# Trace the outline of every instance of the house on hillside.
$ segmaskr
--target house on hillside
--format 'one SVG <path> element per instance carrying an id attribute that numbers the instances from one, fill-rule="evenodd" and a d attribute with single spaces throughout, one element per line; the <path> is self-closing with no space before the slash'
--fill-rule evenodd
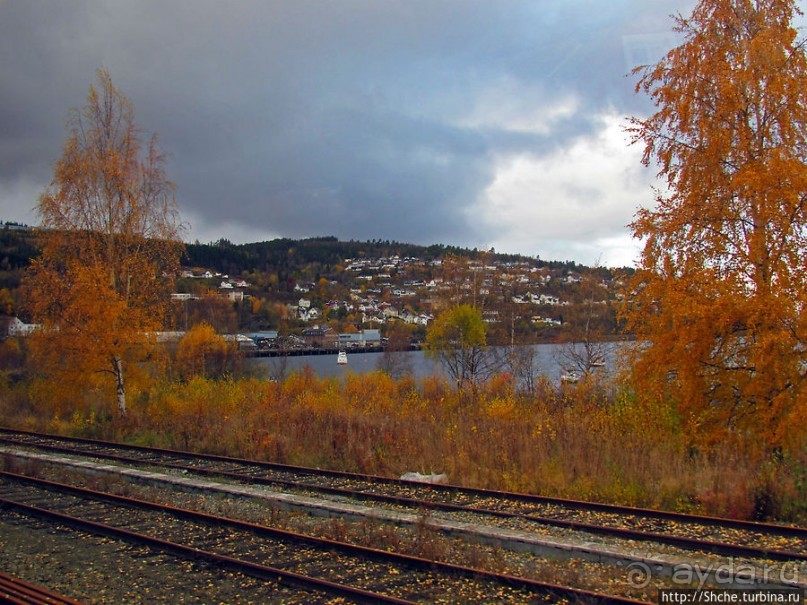
<path id="1" fill-rule="evenodd" d="M 383 302 L 378 305 L 378 310 L 383 317 L 386 318 L 397 317 L 399 312 L 394 306 L 387 302 Z"/>
<path id="2" fill-rule="evenodd" d="M 311 321 L 315 321 L 321 318 L 321 311 L 315 307 L 312 307 L 309 299 L 302 298 L 298 301 L 298 305 L 294 309 L 299 319 L 306 322 Z"/>

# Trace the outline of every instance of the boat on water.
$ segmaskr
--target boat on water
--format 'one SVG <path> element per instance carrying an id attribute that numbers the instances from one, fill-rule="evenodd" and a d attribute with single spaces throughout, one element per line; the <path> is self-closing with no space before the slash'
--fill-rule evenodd
<path id="1" fill-rule="evenodd" d="M 342 365 L 347 365 L 348 363 L 347 355 L 345 351 L 339 351 L 338 353 L 337 360 L 337 364 Z"/>
<path id="2" fill-rule="evenodd" d="M 579 382 L 581 378 L 580 374 L 573 370 L 563 372 L 565 373 L 561 374 L 560 379 L 562 383 L 571 384 L 575 384 Z"/>

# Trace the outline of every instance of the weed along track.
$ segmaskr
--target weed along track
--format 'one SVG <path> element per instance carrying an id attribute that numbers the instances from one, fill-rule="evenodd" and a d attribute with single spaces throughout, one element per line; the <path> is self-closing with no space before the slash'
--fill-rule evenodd
<path id="1" fill-rule="evenodd" d="M 218 493 L 241 499 L 258 499 L 275 507 L 323 517 L 335 517 L 401 526 L 425 524 L 439 534 L 554 559 L 590 561 L 607 568 L 617 577 L 638 566 L 654 579 L 675 577 L 681 569 L 697 569 L 697 577 L 714 585 L 743 587 L 748 585 L 803 586 L 807 583 L 807 529 L 535 496 L 430 484 L 207 455 L 45 435 L 0 429 L 0 451 L 16 458 L 51 464 L 60 463 L 80 472 L 124 477 L 131 482 L 196 493 Z M 638 594 L 629 590 L 620 594 Z"/>
<path id="2" fill-rule="evenodd" d="M 136 463 L 267 486 L 300 491 L 307 494 L 321 494 L 437 511 L 460 512 L 530 523 L 534 527 L 544 525 L 626 537 L 633 540 L 666 541 L 674 545 L 703 549 L 719 554 L 764 556 L 784 560 L 807 559 L 807 529 L 803 528 L 709 517 L 646 509 L 444 485 L 426 484 L 387 478 L 224 457 L 30 433 L 0 429 L 0 443 L 24 445 L 62 453 L 86 455 L 124 463 Z"/>
<path id="3" fill-rule="evenodd" d="M 245 522 L 2 472 L 0 476 L 0 507 L 39 519 L 44 518 L 89 532 L 142 544 L 180 556 L 206 561 L 248 575 L 342 598 L 349 602 L 368 603 L 446 603 L 461 602 L 500 603 L 556 602 L 562 600 L 602 603 L 628 603 L 632 601 L 480 571 L 312 537 Z"/>

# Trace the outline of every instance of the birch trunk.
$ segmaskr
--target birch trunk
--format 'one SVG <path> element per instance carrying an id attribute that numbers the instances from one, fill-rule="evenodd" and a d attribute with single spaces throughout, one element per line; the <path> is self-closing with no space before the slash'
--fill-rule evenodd
<path id="1" fill-rule="evenodd" d="M 112 361 L 113 365 L 113 370 L 116 381 L 117 403 L 120 417 L 125 417 L 127 412 L 126 401 L 123 363 L 120 357 L 115 356 Z"/>

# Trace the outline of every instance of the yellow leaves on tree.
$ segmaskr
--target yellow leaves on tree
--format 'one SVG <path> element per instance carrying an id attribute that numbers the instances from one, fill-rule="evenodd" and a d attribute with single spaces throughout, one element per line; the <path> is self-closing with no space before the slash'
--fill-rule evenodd
<path id="1" fill-rule="evenodd" d="M 468 304 L 460 304 L 441 313 L 429 328 L 427 333 L 425 354 L 430 358 L 440 362 L 460 389 L 469 385 L 475 388 L 480 380 L 487 378 L 491 369 L 491 358 L 486 345 L 486 327 L 480 310 Z"/>
<path id="2" fill-rule="evenodd" d="M 233 343 L 229 343 L 208 324 L 203 323 L 195 326 L 184 335 L 178 346 L 176 357 L 178 370 L 182 378 L 186 380 L 198 376 L 209 378 L 214 378 L 224 376 L 232 372 L 238 359 L 236 347 Z"/>
<path id="3" fill-rule="evenodd" d="M 34 320 L 43 325 L 34 348 L 42 357 L 41 370 L 62 379 L 97 381 L 98 376 L 110 376 L 120 415 L 126 414 L 125 366 L 148 356 L 148 334 L 158 330 L 162 323 L 171 275 L 177 270 L 181 251 L 178 217 L 173 184 L 165 177 L 164 158 L 158 151 L 155 136 L 144 147 L 130 101 L 113 85 L 108 71 L 98 70 L 100 89 L 91 86 L 84 109 L 73 111 L 63 154 L 56 166 L 51 186 L 41 195 L 37 209 L 42 221 L 42 256 L 32 264 L 24 287 Z"/>
<path id="4" fill-rule="evenodd" d="M 725 430 L 752 435 L 762 444 L 775 445 L 804 438 L 805 373 L 807 354 L 804 312 L 807 296 L 804 278 L 807 267 L 807 57 L 791 23 L 798 11 L 793 0 L 701 0 L 690 18 L 678 17 L 676 29 L 685 41 L 654 66 L 637 70 L 643 74 L 637 88 L 649 94 L 659 110 L 647 119 L 632 119 L 631 132 L 645 146 L 644 163 L 657 162 L 668 189 L 658 193 L 657 208 L 641 210 L 632 226 L 635 236 L 645 241 L 640 266 L 628 289 L 628 303 L 622 311 L 628 327 L 648 346 L 638 348 L 632 375 L 641 392 L 677 402 L 686 420 L 706 439 L 721 438 Z"/>

